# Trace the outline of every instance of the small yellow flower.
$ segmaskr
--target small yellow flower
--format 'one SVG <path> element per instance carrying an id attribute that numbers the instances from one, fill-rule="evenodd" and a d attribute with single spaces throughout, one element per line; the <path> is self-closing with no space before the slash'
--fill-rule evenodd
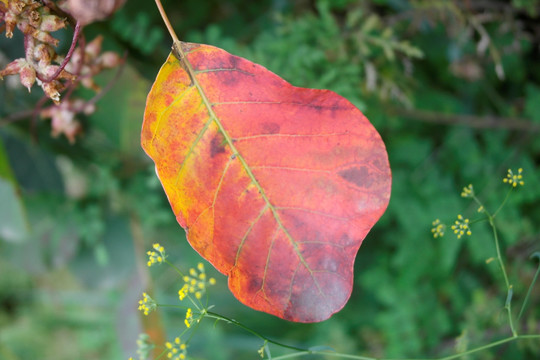
<path id="1" fill-rule="evenodd" d="M 157 305 L 155 301 L 146 293 L 144 291 L 143 295 L 143 299 L 138 301 L 140 302 L 139 303 L 138 310 L 143 311 L 144 315 L 148 315 L 151 311 L 153 311 L 157 309 Z"/>
<path id="2" fill-rule="evenodd" d="M 184 284 L 182 288 L 178 291 L 179 296 L 179 300 L 181 301 L 187 296 L 188 292 L 188 285 L 186 284 Z"/>
<path id="3" fill-rule="evenodd" d="M 484 207 L 482 206 L 480 206 L 477 210 L 479 213 L 484 212 Z"/>
<path id="4" fill-rule="evenodd" d="M 508 172 L 507 175 L 503 180 L 504 183 L 509 183 L 512 187 L 516 188 L 518 184 L 519 185 L 523 186 L 524 184 L 523 178 L 522 174 L 523 170 L 522 168 L 519 168 L 517 174 L 514 174 L 512 170 L 508 168 Z"/>
<path id="5" fill-rule="evenodd" d="M 165 346 L 167 350 L 167 358 L 174 360 L 182 360 L 186 359 L 187 353 L 187 346 L 183 343 L 182 343 L 180 338 L 176 337 L 173 342 L 167 342 L 166 341 Z"/>
<path id="6" fill-rule="evenodd" d="M 191 308 L 187 308 L 189 309 L 187 310 L 184 322 L 187 328 L 189 328 L 191 327 L 191 323 L 193 320 L 193 315 L 192 310 Z"/>
<path id="7" fill-rule="evenodd" d="M 198 263 L 197 268 L 189 268 L 189 275 L 184 276 L 183 280 L 185 283 L 182 288 L 179 292 L 179 297 L 181 301 L 189 294 L 194 294 L 196 299 L 201 299 L 206 290 L 207 286 L 216 284 L 216 280 L 213 278 L 208 278 L 205 272 L 203 263 Z"/>
<path id="8" fill-rule="evenodd" d="M 266 339 L 264 343 L 258 350 L 258 354 L 259 354 L 261 358 L 264 358 L 264 353 L 267 342 Z"/>
<path id="9" fill-rule="evenodd" d="M 446 226 L 442 223 L 441 223 L 439 219 L 436 219 L 436 220 L 432 222 L 433 227 L 431 230 L 432 233 L 434 238 L 443 237 Z"/>
<path id="10" fill-rule="evenodd" d="M 155 264 L 164 262 L 167 256 L 166 255 L 164 247 L 159 244 L 160 243 L 155 243 L 152 248 L 156 251 L 147 251 L 147 254 L 149 258 L 147 262 L 147 266 L 149 267 Z"/>
<path id="11" fill-rule="evenodd" d="M 468 198 L 470 198 L 474 196 L 475 195 L 474 192 L 473 186 L 474 185 L 470 184 L 468 186 L 463 188 L 461 195 L 461 197 Z"/>
<path id="12" fill-rule="evenodd" d="M 462 237 L 465 234 L 469 236 L 472 234 L 472 233 L 469 227 L 469 219 L 464 219 L 462 215 L 458 215 L 457 220 L 456 220 L 454 225 L 451 226 L 451 228 L 457 236 L 458 239 Z"/>
<path id="13" fill-rule="evenodd" d="M 148 334 L 144 333 L 140 334 L 137 340 L 137 354 L 139 355 L 139 359 L 147 359 L 154 348 L 154 344 L 151 343 L 150 338 Z"/>

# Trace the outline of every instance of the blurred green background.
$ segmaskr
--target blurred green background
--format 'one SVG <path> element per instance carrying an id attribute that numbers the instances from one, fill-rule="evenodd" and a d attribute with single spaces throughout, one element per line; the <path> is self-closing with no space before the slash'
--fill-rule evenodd
<path id="1" fill-rule="evenodd" d="M 225 278 L 207 264 L 207 271 L 219 281 L 209 292 L 214 311 L 236 319 L 276 340 L 300 347 L 328 345 L 340 352 L 379 357 L 436 357 L 454 352 L 458 336 L 460 349 L 481 345 L 509 334 L 503 306 L 506 297 L 503 280 L 495 261 L 486 265 L 486 259 L 496 255 L 487 223 L 474 224 L 472 237 L 434 239 L 430 231 L 434 218 L 451 223 L 458 213 L 476 219 L 476 206 L 458 195 L 469 182 L 492 211 L 506 196 L 507 186 L 501 182 L 508 168 L 523 168 L 525 186 L 516 190 L 498 218 L 502 248 L 514 293 L 514 310 L 519 309 L 538 265 L 528 257 L 540 248 L 540 1 L 531 0 L 495 1 L 317 0 L 308 1 L 172 0 L 162 2 L 181 40 L 215 45 L 263 65 L 297 86 L 331 89 L 348 98 L 366 114 L 386 141 L 393 173 L 392 199 L 386 213 L 367 237 L 358 254 L 353 295 L 344 309 L 327 321 L 316 324 L 294 324 L 245 308 L 229 294 Z M 108 20 L 92 24 L 84 29 L 87 39 L 103 34 L 105 49 L 129 54 L 121 78 L 97 104 L 98 110 L 90 116 L 79 115 L 85 132 L 73 146 L 66 139 L 50 137 L 50 122 L 12 116 L 33 108 L 43 94 L 36 87 L 30 94 L 9 77 L 0 82 L 0 360 L 126 359 L 136 355 L 138 335 L 150 326 L 163 330 L 169 340 L 183 330 L 183 311 L 159 311 L 157 316 L 143 320 L 136 307 L 142 292 L 151 289 L 160 303 L 175 303 L 180 282 L 174 271 L 164 266 L 147 269 L 144 253 L 156 241 L 165 246 L 173 263 L 185 270 L 202 260 L 185 241 L 185 235 L 175 220 L 151 164 L 138 143 L 147 92 L 172 45 L 153 1 L 130 0 Z M 188 354 L 193 359 L 256 359 L 263 341 L 234 326 L 205 320 L 191 340 Z M 539 340 L 514 343 L 468 357 L 472 359 L 540 359 Z M 522 333 L 540 333 L 540 288 L 537 283 L 530 298 L 530 306 L 518 325 Z M 12 39 L 0 38 L 0 67 L 25 53 L 20 31 Z M 69 46 L 71 31 L 58 31 L 64 53 Z M 96 79 L 103 86 L 115 75 L 113 69 Z"/>

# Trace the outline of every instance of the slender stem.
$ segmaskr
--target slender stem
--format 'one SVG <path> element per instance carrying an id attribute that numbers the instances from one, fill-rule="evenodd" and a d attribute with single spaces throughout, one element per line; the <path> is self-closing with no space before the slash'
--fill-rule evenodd
<path id="1" fill-rule="evenodd" d="M 155 0 L 157 6 L 161 16 L 166 26 L 168 31 L 172 38 L 174 44 L 179 43 L 180 41 L 177 36 L 166 14 L 165 10 L 164 10 L 160 0 Z"/>
<path id="2" fill-rule="evenodd" d="M 540 261 L 539 262 L 538 267 L 536 272 L 530 285 L 527 293 L 525 298 L 518 316 L 518 320 L 521 318 L 528 302 L 529 297 L 536 282 L 540 273 Z M 540 252 L 536 252 L 530 257 L 536 257 L 540 260 Z"/>
<path id="3" fill-rule="evenodd" d="M 64 69 L 68 63 L 70 61 L 76 47 L 81 31 L 82 27 L 79 21 L 77 21 L 74 31 L 72 42 L 69 50 L 66 56 L 59 67 L 56 71 L 51 77 L 47 78 L 40 78 L 41 81 L 46 82 L 50 82 L 56 79 Z M 39 78 L 39 74 L 38 75 Z"/>
<path id="4" fill-rule="evenodd" d="M 153 360 L 158 360 L 162 357 L 165 356 L 166 352 L 167 354 L 167 349 L 165 349 Z"/>
<path id="5" fill-rule="evenodd" d="M 495 217 L 503 207 L 507 201 L 513 189 L 513 187 L 511 186 L 505 198 L 499 207 L 492 216 L 493 217 Z"/>
<path id="6" fill-rule="evenodd" d="M 505 304 L 505 309 L 506 307 L 508 313 L 509 325 L 511 329 L 513 336 L 516 337 L 517 333 L 514 326 L 511 311 L 511 297 L 512 287 L 509 282 L 508 278 L 503 259 L 502 258 L 500 248 L 498 235 L 493 216 L 489 216 L 489 222 L 491 227 L 492 227 L 496 250 L 497 255 L 497 259 L 503 275 L 507 291 L 507 300 Z"/>
<path id="7" fill-rule="evenodd" d="M 534 339 L 540 339 L 540 334 L 538 335 L 522 335 L 509 337 L 463 352 L 443 357 L 427 359 L 391 359 L 381 358 L 377 359 L 369 357 L 359 356 L 322 350 L 305 350 L 297 353 L 289 354 L 271 358 L 274 360 L 280 360 L 306 356 L 307 355 L 324 355 L 327 357 L 331 357 L 345 359 L 368 360 L 449 360 L 456 359 L 479 352 L 511 342 L 519 340 Z"/>
<path id="8" fill-rule="evenodd" d="M 177 267 L 173 264 L 167 260 L 165 258 L 164 262 L 170 266 L 180 275 L 183 280 L 184 276 L 184 275 L 182 271 Z"/>
<path id="9" fill-rule="evenodd" d="M 172 263 L 165 259 L 164 262 L 168 265 L 172 267 L 181 277 L 183 280 L 184 276 L 184 275 L 182 271 Z M 200 308 L 199 306 L 193 298 L 188 294 L 186 294 L 186 296 L 191 302 L 198 311 L 201 311 L 202 304 L 200 304 L 201 306 Z"/>
<path id="10" fill-rule="evenodd" d="M 510 288 L 510 284 L 508 278 L 503 260 L 502 259 L 500 248 L 498 235 L 494 221 L 493 217 L 490 217 L 489 220 L 490 225 L 492 228 L 494 238 L 497 257 L 504 279 L 507 290 Z"/>
<path id="11" fill-rule="evenodd" d="M 270 339 L 254 330 L 239 322 L 235 320 L 219 314 L 213 312 L 207 311 L 204 316 L 211 318 L 224 321 L 235 325 L 247 331 L 261 339 L 278 346 L 289 349 L 302 352 L 308 351 L 310 350 L 289 345 L 284 344 Z"/>

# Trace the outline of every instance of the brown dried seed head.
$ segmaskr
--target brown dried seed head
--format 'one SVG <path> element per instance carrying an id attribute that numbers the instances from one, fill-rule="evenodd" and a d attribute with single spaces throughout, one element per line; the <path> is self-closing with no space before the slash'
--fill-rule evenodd
<path id="1" fill-rule="evenodd" d="M 46 44 L 38 44 L 34 49 L 33 54 L 34 60 L 39 61 L 42 66 L 44 65 L 42 64 L 49 64 L 52 60 L 55 53 L 54 49 L 50 46 Z"/>
<path id="2" fill-rule="evenodd" d="M 34 10 L 28 13 L 28 17 L 27 18 L 31 26 L 36 28 L 39 27 L 41 19 L 40 13 Z"/>
<path id="3" fill-rule="evenodd" d="M 15 0 L 11 1 L 8 1 L 8 11 L 11 12 L 16 15 L 20 15 L 23 11 L 26 5 L 23 1 L 19 0 Z"/>
<path id="4" fill-rule="evenodd" d="M 104 68 L 111 68 L 115 67 L 119 65 L 121 61 L 121 57 L 116 53 L 109 51 L 100 55 L 98 63 Z"/>
<path id="5" fill-rule="evenodd" d="M 50 82 L 42 83 L 41 86 L 46 96 L 53 100 L 56 104 L 60 104 L 60 94 L 58 90 L 60 86 L 60 85 L 57 81 L 54 81 Z"/>
<path id="6" fill-rule="evenodd" d="M 0 71 L 0 78 L 4 76 L 12 75 L 16 74 L 20 72 L 23 66 L 27 65 L 27 61 L 24 58 L 20 58 L 13 61 L 6 65 L 4 69 Z"/>
<path id="7" fill-rule="evenodd" d="M 86 45 L 85 49 L 85 53 L 90 56 L 91 59 L 95 59 L 99 54 L 101 51 L 103 39 L 104 38 L 100 35 L 99 35 L 89 43 Z"/>
<path id="8" fill-rule="evenodd" d="M 51 32 L 56 31 L 65 27 L 66 26 L 65 21 L 65 20 L 55 15 L 44 15 L 42 18 L 41 24 L 40 26 L 40 30 L 48 32 Z"/>
<path id="9" fill-rule="evenodd" d="M 8 38 L 12 38 L 13 34 L 13 30 L 14 30 L 17 24 L 17 19 L 16 15 L 11 12 L 8 11 L 4 16 L 4 21 L 6 25 L 6 37 Z"/>
<path id="10" fill-rule="evenodd" d="M 36 80 L 36 72 L 32 66 L 28 64 L 24 66 L 23 66 L 20 72 L 20 78 L 21 84 L 27 88 L 29 92 L 31 91 L 31 87 L 32 87 Z"/>
<path id="11" fill-rule="evenodd" d="M 39 30 L 36 29 L 32 34 L 32 35 L 35 39 L 40 41 L 55 46 L 53 47 L 57 47 L 60 41 L 56 39 L 51 35 L 47 32 Z"/>

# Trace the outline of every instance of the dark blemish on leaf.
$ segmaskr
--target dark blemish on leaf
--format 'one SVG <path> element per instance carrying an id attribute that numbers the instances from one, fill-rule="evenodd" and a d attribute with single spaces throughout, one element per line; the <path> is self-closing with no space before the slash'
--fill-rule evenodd
<path id="1" fill-rule="evenodd" d="M 323 107 L 319 105 L 311 105 L 310 107 L 318 113 L 320 113 L 322 111 Z"/>
<path id="2" fill-rule="evenodd" d="M 338 175 L 348 182 L 362 188 L 367 188 L 371 187 L 373 180 L 369 175 L 369 170 L 365 167 L 355 167 L 339 171 Z"/>
<path id="3" fill-rule="evenodd" d="M 270 122 L 266 122 L 262 124 L 262 128 L 263 134 L 274 134 L 279 133 L 280 129 L 280 125 L 277 123 Z"/>
<path id="4" fill-rule="evenodd" d="M 239 81 L 238 76 L 239 76 L 238 72 L 234 71 L 223 71 L 219 73 L 219 77 L 223 84 L 230 87 L 234 86 Z M 225 69 L 237 70 L 238 58 L 234 56 L 230 56 L 220 65 Z"/>
<path id="5" fill-rule="evenodd" d="M 230 67 L 233 68 L 237 68 L 237 66 L 239 58 L 235 56 L 230 56 Z"/>
<path id="6" fill-rule="evenodd" d="M 236 83 L 238 83 L 238 76 L 235 72 L 229 71 L 222 71 L 224 72 L 220 72 L 219 77 L 224 86 L 232 87 L 235 86 Z"/>
<path id="7" fill-rule="evenodd" d="M 231 160 L 237 159 L 236 158 L 237 155 L 236 154 L 232 154 L 230 157 Z"/>
<path id="8" fill-rule="evenodd" d="M 225 147 L 224 138 L 222 134 L 221 133 L 217 133 L 211 141 L 210 148 L 210 156 L 213 158 L 217 155 L 225 152 Z"/>
<path id="9" fill-rule="evenodd" d="M 353 239 L 349 237 L 350 236 L 346 233 L 343 233 L 339 239 L 338 243 L 341 245 L 346 246 L 347 246 L 351 245 L 355 243 Z"/>
<path id="10" fill-rule="evenodd" d="M 248 280 L 247 289 L 248 287 L 248 293 L 255 293 L 260 290 L 262 285 L 262 281 L 261 280 L 254 277 L 253 277 Z"/>

